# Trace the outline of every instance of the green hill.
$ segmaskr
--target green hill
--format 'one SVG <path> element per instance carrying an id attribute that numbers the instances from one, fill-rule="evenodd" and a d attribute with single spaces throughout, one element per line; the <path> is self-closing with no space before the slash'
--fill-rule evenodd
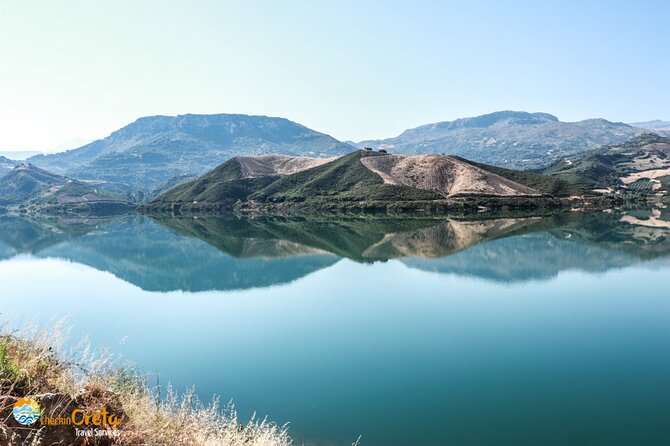
<path id="1" fill-rule="evenodd" d="M 226 162 L 204 175 L 194 180 L 182 183 L 161 195 L 151 203 L 156 205 L 177 203 L 182 204 L 188 203 L 198 205 L 208 206 L 219 209 L 232 207 L 236 202 L 245 200 L 253 193 L 262 189 L 284 176 L 293 174 L 309 168 L 327 163 L 331 159 L 325 159 L 301 157 L 293 157 L 282 155 L 268 155 L 259 157 L 236 157 Z"/>
<path id="2" fill-rule="evenodd" d="M 7 208 L 32 212 L 49 211 L 82 211 L 113 212 L 130 209 L 131 205 L 117 195 L 99 190 L 85 183 L 54 174 L 29 164 L 22 164 L 0 178 L 0 206 Z"/>
<path id="3" fill-rule="evenodd" d="M 271 211 L 387 210 L 443 211 L 448 208 L 485 205 L 526 206 L 543 206 L 554 203 L 556 197 L 568 195 L 580 190 L 563 179 L 525 172 L 496 168 L 445 155 L 402 156 L 368 150 L 359 150 L 333 160 L 287 157 L 277 160 L 272 157 L 237 157 L 223 164 L 200 178 L 180 185 L 161 195 L 146 206 L 147 210 L 172 210 L 201 211 L 231 209 L 246 211 Z"/>
<path id="4" fill-rule="evenodd" d="M 356 151 L 321 166 L 278 179 L 249 197 L 251 201 L 280 203 L 285 202 L 301 202 L 310 201 L 317 205 L 327 206 L 330 201 L 358 202 L 385 201 L 438 200 L 445 198 L 435 191 L 424 190 L 403 185 L 393 185 L 385 184 L 382 178 L 363 164 L 361 160 L 367 157 L 386 156 L 378 152 Z"/>

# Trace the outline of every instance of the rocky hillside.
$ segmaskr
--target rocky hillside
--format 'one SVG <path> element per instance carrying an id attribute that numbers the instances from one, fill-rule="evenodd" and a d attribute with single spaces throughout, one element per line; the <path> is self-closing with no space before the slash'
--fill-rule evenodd
<path id="1" fill-rule="evenodd" d="M 136 190 L 151 191 L 175 177 L 186 174 L 200 175 L 234 156 L 258 156 L 271 153 L 324 157 L 341 155 L 350 151 L 352 147 L 322 133 L 317 132 L 283 118 L 227 114 L 207 115 L 190 115 L 144 117 L 102 139 L 77 149 L 57 154 L 41 155 L 30 158 L 30 162 L 40 167 L 81 180 L 95 180 L 105 189 L 104 183 L 111 183 L 106 188 L 112 190 Z"/>
<path id="2" fill-rule="evenodd" d="M 568 180 L 585 188 L 605 192 L 652 194 L 660 194 L 667 195 L 670 191 L 670 138 L 664 137 L 654 134 L 644 134 L 622 144 L 604 146 L 585 157 L 560 161 L 548 167 L 543 173 Z"/>
<path id="3" fill-rule="evenodd" d="M 454 121 L 433 123 L 407 130 L 397 137 L 379 140 L 361 141 L 357 146 L 388 149 L 401 154 L 442 153 L 463 157 L 473 161 L 504 167 L 527 169 L 540 167 L 560 159 L 577 155 L 605 144 L 621 143 L 645 131 L 626 124 L 610 122 L 602 119 L 592 119 L 576 122 L 562 122 L 550 114 L 509 111 L 501 111 L 477 117 L 460 119 Z"/>
<path id="4" fill-rule="evenodd" d="M 201 209 L 221 209 L 225 208 L 252 209 L 261 207 L 326 209 L 335 206 L 354 206 L 373 209 L 392 206 L 415 207 L 465 197 L 485 198 L 490 200 L 519 198 L 530 199 L 543 197 L 555 190 L 562 190 L 556 185 L 564 183 L 563 179 L 503 169 L 496 173 L 489 166 L 471 163 L 459 158 L 443 155 L 402 156 L 368 150 L 359 150 L 333 160 L 282 157 L 236 158 L 227 162 L 200 178 L 183 184 L 165 193 L 150 203 L 149 209 L 172 209 L 176 206 Z"/>
<path id="5" fill-rule="evenodd" d="M 101 191 L 87 184 L 48 172 L 29 164 L 22 164 L 0 178 L 0 207 L 22 209 L 37 212 L 41 210 L 94 210 L 99 211 L 128 209 L 130 205 L 116 195 Z"/>

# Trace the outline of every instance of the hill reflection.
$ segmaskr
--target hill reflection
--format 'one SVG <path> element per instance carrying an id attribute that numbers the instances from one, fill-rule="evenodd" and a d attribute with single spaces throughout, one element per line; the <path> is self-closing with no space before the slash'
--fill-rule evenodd
<path id="1" fill-rule="evenodd" d="M 331 218 L 238 218 L 234 216 L 203 218 L 154 218 L 134 216 L 111 220 L 93 219 L 35 219 L 12 216 L 0 216 L 0 259 L 9 259 L 21 254 L 64 259 L 108 272 L 145 290 L 162 292 L 177 290 L 192 291 L 246 289 L 284 284 L 334 264 L 342 258 L 365 263 L 398 259 L 409 267 L 433 272 L 471 276 L 488 280 L 511 282 L 548 279 L 565 270 L 600 272 L 667 257 L 670 252 L 670 221 L 666 208 L 592 213 L 571 213 L 551 216 L 486 219 L 424 218 L 355 218 L 338 220 Z"/>

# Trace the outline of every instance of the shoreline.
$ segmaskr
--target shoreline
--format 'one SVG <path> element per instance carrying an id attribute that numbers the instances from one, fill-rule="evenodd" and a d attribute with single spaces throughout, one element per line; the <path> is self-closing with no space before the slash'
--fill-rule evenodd
<path id="1" fill-rule="evenodd" d="M 70 446 L 85 446 L 93 438 L 97 446 L 212 446 L 288 446 L 293 444 L 285 426 L 279 426 L 264 419 L 252 418 L 248 423 L 240 423 L 233 405 L 220 407 L 215 397 L 209 405 L 202 404 L 191 390 L 179 396 L 169 385 L 163 392 L 149 386 L 146 374 L 131 367 L 118 365 L 109 357 L 94 357 L 89 355 L 84 344 L 77 352 L 81 357 L 74 359 L 64 354 L 60 346 L 52 343 L 56 329 L 18 335 L 0 326 L 0 444 L 11 446 L 27 444 L 62 444 Z M 36 405 L 38 417 L 30 422 L 17 418 L 16 406 L 25 402 Z M 62 344 L 63 336 L 55 336 Z"/>

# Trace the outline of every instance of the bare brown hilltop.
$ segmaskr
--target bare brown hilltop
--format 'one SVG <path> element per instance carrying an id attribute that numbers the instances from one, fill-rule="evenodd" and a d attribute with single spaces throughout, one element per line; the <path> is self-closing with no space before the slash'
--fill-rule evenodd
<path id="1" fill-rule="evenodd" d="M 386 184 L 407 186 L 425 190 L 435 191 L 446 197 L 481 194 L 491 196 L 541 196 L 540 192 L 530 187 L 520 184 L 451 156 L 434 154 L 424 155 L 407 156 L 397 155 L 375 156 L 366 156 L 361 159 L 362 164 L 373 172 L 379 175 Z"/>
<path id="2" fill-rule="evenodd" d="M 296 156 L 292 156 L 277 154 L 272 154 L 256 157 L 245 157 L 241 156 L 233 158 L 239 163 L 240 171 L 240 178 L 256 178 L 270 176 L 282 176 L 289 175 L 333 161 L 337 157 L 325 158 L 319 158 Z"/>

